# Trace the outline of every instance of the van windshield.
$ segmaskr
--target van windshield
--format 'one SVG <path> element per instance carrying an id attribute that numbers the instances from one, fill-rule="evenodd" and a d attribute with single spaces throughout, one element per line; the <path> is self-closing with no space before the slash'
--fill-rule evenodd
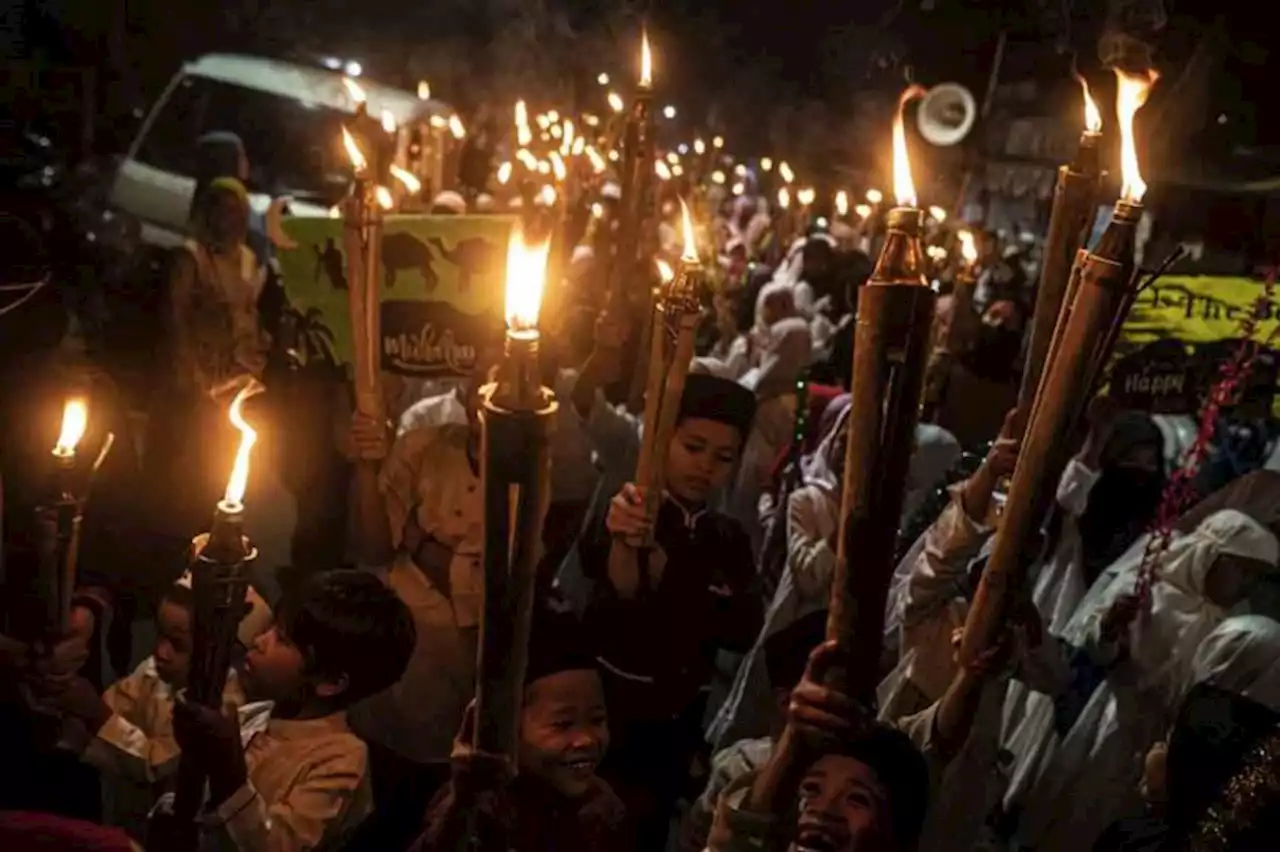
<path id="1" fill-rule="evenodd" d="M 240 137 L 248 154 L 250 189 L 276 197 L 284 195 L 327 206 L 335 203 L 343 196 L 351 178 L 351 167 L 341 145 L 341 124 L 347 116 L 343 111 L 270 93 L 200 77 L 186 76 L 174 89 L 143 138 L 136 157 L 142 163 L 175 174 L 195 178 L 197 139 L 211 132 L 231 132 Z"/>

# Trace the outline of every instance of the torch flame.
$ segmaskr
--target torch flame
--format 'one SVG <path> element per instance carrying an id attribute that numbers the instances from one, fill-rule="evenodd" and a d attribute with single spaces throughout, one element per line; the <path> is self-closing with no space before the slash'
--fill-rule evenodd
<path id="1" fill-rule="evenodd" d="M 798 191 L 796 195 L 797 201 L 803 206 L 807 207 L 812 205 L 816 198 L 816 191 L 809 186 Z"/>
<path id="2" fill-rule="evenodd" d="M 553 172 L 557 181 L 563 182 L 567 175 L 567 169 L 563 159 L 558 151 L 552 150 L 549 154 Z"/>
<path id="3" fill-rule="evenodd" d="M 565 119 L 563 126 L 563 140 L 561 145 L 560 152 L 563 156 L 568 156 L 571 154 L 575 140 L 575 128 L 571 119 Z"/>
<path id="4" fill-rule="evenodd" d="M 515 103 L 514 110 L 514 122 L 517 127 L 527 127 L 528 123 L 528 119 L 527 106 L 524 100 L 519 100 Z"/>
<path id="5" fill-rule="evenodd" d="M 682 261 L 688 263 L 697 263 L 699 260 L 691 215 L 688 207 L 684 200 L 680 199 L 682 214 L 683 242 Z"/>
<path id="6" fill-rule="evenodd" d="M 497 176 L 498 182 L 502 185 L 506 185 L 509 181 L 511 177 L 513 169 L 512 163 L 508 161 L 501 163 L 497 171 Z"/>
<path id="7" fill-rule="evenodd" d="M 349 77 L 343 76 L 342 82 L 348 94 L 354 103 L 358 105 L 366 103 L 367 99 L 366 93 L 362 87 Z"/>
<path id="8" fill-rule="evenodd" d="M 971 231 L 967 230 L 959 230 L 957 235 L 961 243 L 961 253 L 967 264 L 972 264 L 976 262 L 978 258 L 978 253 L 975 238 Z"/>
<path id="9" fill-rule="evenodd" d="M 421 181 L 412 173 L 394 164 L 390 166 L 390 172 L 411 194 L 421 191 Z"/>
<path id="10" fill-rule="evenodd" d="M 848 193 L 844 190 L 839 190 L 835 197 L 835 205 L 838 216 L 847 216 L 849 211 L 849 200 Z"/>
<path id="11" fill-rule="evenodd" d="M 69 456 L 74 454 L 77 445 L 83 437 L 87 427 L 87 403 L 82 399 L 74 398 L 65 401 L 60 432 L 53 453 L 58 456 Z"/>
<path id="12" fill-rule="evenodd" d="M 465 127 L 458 116 L 455 114 L 450 116 L 448 123 L 449 128 L 454 138 L 460 140 L 464 138 L 466 134 Z"/>
<path id="13" fill-rule="evenodd" d="M 585 149 L 587 156 L 591 163 L 593 171 L 597 174 L 603 173 L 607 166 L 604 159 L 593 146 L 588 145 Z"/>
<path id="14" fill-rule="evenodd" d="M 696 154 L 701 155 L 705 153 L 706 149 L 706 143 L 700 138 L 696 138 L 693 145 L 694 150 Z"/>
<path id="15" fill-rule="evenodd" d="M 778 189 L 777 197 L 779 206 L 784 210 L 790 208 L 791 198 L 789 189 L 785 186 Z"/>
<path id="16" fill-rule="evenodd" d="M 431 99 L 431 89 L 428 81 L 424 80 L 419 80 L 417 88 L 417 92 L 418 98 L 425 101 Z"/>
<path id="17" fill-rule="evenodd" d="M 641 71 L 639 85 L 646 89 L 651 88 L 652 84 L 652 58 L 649 40 L 647 34 L 647 30 L 642 31 L 641 56 Z"/>
<path id="18" fill-rule="evenodd" d="M 855 206 L 854 211 L 860 218 L 864 220 L 870 216 L 872 209 L 870 205 L 863 203 Z"/>
<path id="19" fill-rule="evenodd" d="M 897 114 L 893 126 L 893 171 L 894 191 L 898 207 L 917 207 L 918 200 L 911 172 L 905 129 L 904 110 L 906 103 L 917 97 L 923 97 L 928 93 L 920 85 L 911 85 L 900 96 Z"/>
<path id="20" fill-rule="evenodd" d="M 232 402 L 229 412 L 229 418 L 233 426 L 239 431 L 241 436 L 230 477 L 224 495 L 223 502 L 228 507 L 240 508 L 243 504 L 249 472 L 250 453 L 257 439 L 257 432 L 247 424 L 243 418 L 242 407 L 245 401 L 263 391 L 265 386 L 255 380 L 250 380 L 248 384 L 240 390 Z"/>
<path id="21" fill-rule="evenodd" d="M 344 125 L 342 129 L 343 145 L 355 171 L 359 173 L 366 171 L 368 167 L 368 162 L 356 143 L 354 138 Z"/>
<path id="22" fill-rule="evenodd" d="M 394 206 L 394 201 L 391 193 L 387 187 L 381 186 L 377 186 L 375 190 L 375 195 L 378 203 L 384 210 L 391 210 Z"/>
<path id="23" fill-rule="evenodd" d="M 381 124 L 384 131 L 390 134 L 394 134 L 397 129 L 397 121 L 393 113 L 387 109 L 381 111 Z"/>
<path id="24" fill-rule="evenodd" d="M 509 328 L 514 331 L 531 331 L 536 328 L 544 284 L 549 247 L 549 241 L 531 247 L 525 241 L 523 231 L 516 227 L 510 239 L 507 262 L 505 309 L 506 318 Z"/>
<path id="25" fill-rule="evenodd" d="M 794 180 L 795 176 L 793 170 L 785 160 L 779 164 L 779 173 L 787 184 L 791 184 Z"/>
<path id="26" fill-rule="evenodd" d="M 1134 136 L 1133 124 L 1136 113 L 1146 102 L 1152 87 L 1158 79 L 1158 73 L 1151 69 L 1144 74 L 1130 74 L 1115 68 L 1117 79 L 1117 92 L 1116 107 L 1121 139 L 1122 200 L 1137 203 L 1141 201 L 1147 189 L 1147 185 L 1140 172 Z"/>
<path id="27" fill-rule="evenodd" d="M 610 108 L 616 113 L 622 112 L 624 108 L 624 103 L 621 97 L 618 93 L 612 91 L 608 93 L 607 98 Z"/>
<path id="28" fill-rule="evenodd" d="M 660 159 L 655 161 L 654 167 L 655 169 L 655 173 L 662 181 L 668 181 L 672 179 L 672 173 L 667 163 Z"/>
<path id="29" fill-rule="evenodd" d="M 669 284 L 673 281 L 675 276 L 672 267 L 666 261 L 661 258 L 656 258 L 655 262 L 658 269 L 661 281 L 664 286 Z"/>
<path id="30" fill-rule="evenodd" d="M 1102 131 L 1103 122 L 1100 110 L 1092 97 L 1088 82 L 1083 76 L 1076 72 L 1075 77 L 1082 90 L 1084 102 L 1086 130 L 1091 133 L 1098 133 Z"/>

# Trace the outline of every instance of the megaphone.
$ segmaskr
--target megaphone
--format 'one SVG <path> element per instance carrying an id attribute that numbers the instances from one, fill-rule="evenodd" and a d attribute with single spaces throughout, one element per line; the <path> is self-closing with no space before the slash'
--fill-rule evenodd
<path id="1" fill-rule="evenodd" d="M 944 147 L 958 144 L 972 129 L 977 119 L 977 105 L 973 94 L 962 85 L 953 82 L 938 85 L 930 90 L 920 104 L 917 114 L 918 129 L 925 140 L 934 145 Z"/>

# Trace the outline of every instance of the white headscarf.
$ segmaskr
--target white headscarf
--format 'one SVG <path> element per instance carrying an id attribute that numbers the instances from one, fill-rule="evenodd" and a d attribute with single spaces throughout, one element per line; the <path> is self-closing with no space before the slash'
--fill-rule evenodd
<path id="1" fill-rule="evenodd" d="M 1174 539 L 1164 556 L 1151 593 L 1150 612 L 1137 619 L 1129 652 L 1142 685 L 1156 685 L 1173 666 L 1186 665 L 1202 641 L 1225 616 L 1226 612 L 1203 596 L 1207 574 L 1219 556 L 1227 554 L 1250 558 L 1274 565 L 1280 557 L 1280 545 L 1273 534 L 1244 513 L 1224 509 L 1206 518 L 1190 533 Z M 1099 619 L 1121 595 L 1131 594 L 1146 540 L 1145 535 L 1099 578 L 1066 627 L 1063 639 L 1080 646 Z"/>
<path id="2" fill-rule="evenodd" d="M 815 451 L 801 460 L 801 468 L 804 484 L 816 487 L 838 499 L 842 488 L 842 473 L 844 465 L 844 453 L 846 448 L 842 439 L 847 430 L 849 416 L 852 406 L 846 403 L 828 432 L 824 435 Z"/>
<path id="3" fill-rule="evenodd" d="M 1280 623 L 1261 615 L 1245 615 L 1226 619 L 1201 643 L 1192 665 L 1192 683 L 1208 683 L 1264 704 L 1273 710 L 1280 711 Z"/>

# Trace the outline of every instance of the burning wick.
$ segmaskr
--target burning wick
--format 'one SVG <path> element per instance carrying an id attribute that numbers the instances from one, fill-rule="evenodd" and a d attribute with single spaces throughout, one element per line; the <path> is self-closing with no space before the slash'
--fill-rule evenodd
<path id="1" fill-rule="evenodd" d="M 1103 123 L 1101 113 L 1091 94 L 1087 80 L 1076 71 L 1075 78 L 1081 87 L 1084 101 L 1086 133 L 1097 134 L 1101 132 Z"/>
<path id="2" fill-rule="evenodd" d="M 647 34 L 647 30 L 642 31 L 641 56 L 641 71 L 639 85 L 642 89 L 650 89 L 652 86 L 652 58 L 649 40 Z"/>
<path id="3" fill-rule="evenodd" d="M 226 514 L 237 514 L 243 511 L 244 507 L 243 499 L 247 488 L 250 454 L 257 439 L 257 432 L 243 419 L 242 406 L 246 400 L 262 392 L 265 387 L 255 380 L 250 380 L 248 384 L 240 390 L 230 406 L 229 415 L 230 422 L 240 433 L 241 437 L 230 477 L 222 500 L 218 505 L 218 510 Z"/>
<path id="4" fill-rule="evenodd" d="M 688 207 L 682 197 L 680 201 L 682 213 L 683 243 L 683 249 L 681 257 L 682 264 L 689 266 L 696 266 L 700 264 L 691 215 Z"/>
<path id="5" fill-rule="evenodd" d="M 1159 77 L 1157 72 L 1150 70 L 1144 74 L 1132 75 L 1116 68 L 1117 84 L 1116 108 L 1121 138 L 1122 200 L 1136 205 L 1141 202 L 1147 190 L 1147 185 L 1141 174 L 1137 156 L 1133 125 L 1136 112 L 1146 103 L 1151 89 Z"/>
<path id="6" fill-rule="evenodd" d="M 961 253 L 967 265 L 971 266 L 978 260 L 978 253 L 974 236 L 969 230 L 960 230 L 957 234 L 961 244 Z"/>
<path id="7" fill-rule="evenodd" d="M 55 457 L 66 459 L 74 458 L 77 445 L 83 437 L 87 427 L 87 405 L 83 399 L 74 398 L 65 401 L 60 432 L 52 452 Z"/>
<path id="8" fill-rule="evenodd" d="M 394 177 L 404 186 L 409 193 L 413 194 L 421 191 L 421 182 L 414 174 L 399 166 L 392 164 L 390 167 L 390 173 Z"/>
<path id="9" fill-rule="evenodd" d="M 386 210 L 391 210 L 394 206 L 394 200 L 391 193 L 387 187 L 381 186 L 377 186 L 375 190 L 376 200 L 381 207 Z"/>
<path id="10" fill-rule="evenodd" d="M 345 126 L 342 129 L 343 145 L 357 175 L 361 174 L 368 170 L 368 162 L 363 154 L 360 150 L 354 138 Z"/>
<path id="11" fill-rule="evenodd" d="M 893 126 L 893 176 L 895 197 L 899 207 L 914 208 L 918 206 L 918 199 L 912 176 L 906 138 L 904 115 L 905 105 L 912 99 L 925 96 L 928 92 L 920 85 L 912 85 L 905 90 L 900 97 L 897 114 Z"/>
<path id="12" fill-rule="evenodd" d="M 661 282 L 664 286 L 669 284 L 675 279 L 675 274 L 671 266 L 663 258 L 657 258 L 655 261 L 659 274 Z"/>
<path id="13" fill-rule="evenodd" d="M 509 336 L 537 339 L 538 333 L 537 326 L 545 277 L 545 273 L 550 243 L 546 241 L 534 246 L 527 245 L 522 230 L 517 229 L 513 232 L 509 245 L 507 263 L 505 310 Z"/>

